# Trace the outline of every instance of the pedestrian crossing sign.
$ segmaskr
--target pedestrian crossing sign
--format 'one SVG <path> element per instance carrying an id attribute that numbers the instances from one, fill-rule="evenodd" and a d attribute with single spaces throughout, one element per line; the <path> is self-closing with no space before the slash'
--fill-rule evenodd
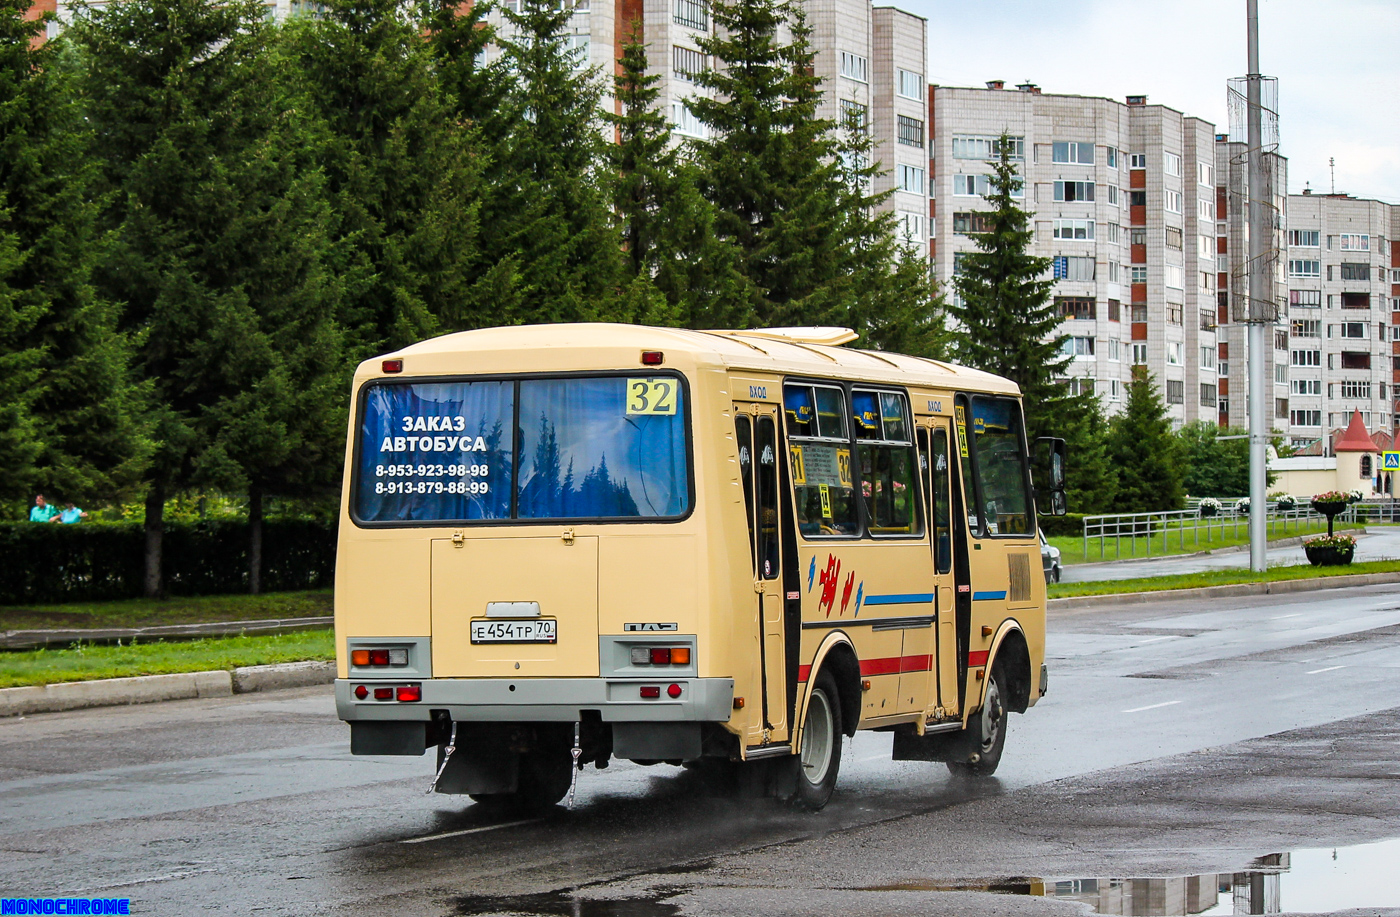
<path id="1" fill-rule="evenodd" d="M 1387 471 L 1400 471 L 1400 451 L 1387 451 L 1383 453 L 1383 469 Z"/>

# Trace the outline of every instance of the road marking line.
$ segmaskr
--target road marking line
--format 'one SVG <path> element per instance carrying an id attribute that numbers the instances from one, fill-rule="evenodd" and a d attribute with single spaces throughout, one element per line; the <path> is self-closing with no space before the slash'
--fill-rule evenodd
<path id="1" fill-rule="evenodd" d="M 538 822 L 544 819 L 535 818 L 449 832 L 429 836 L 400 840 L 401 844 L 415 844 L 442 839 L 468 835 L 512 827 Z"/>
<path id="2" fill-rule="evenodd" d="M 1340 669 L 1345 668 L 1345 665 L 1336 665 L 1320 669 L 1306 672 L 1307 675 L 1318 674 Z"/>
<path id="3" fill-rule="evenodd" d="M 1272 617 L 1270 620 L 1280 620 L 1295 617 L 1302 616 L 1303 613 L 1294 613 L 1285 615 Z"/>
<path id="4" fill-rule="evenodd" d="M 1147 706 L 1120 711 L 1125 714 L 1145 711 L 1180 704 L 1182 701 L 1175 701 L 1165 702 Z"/>
<path id="5" fill-rule="evenodd" d="M 1180 635 L 1164 635 L 1145 639 L 1140 641 L 1137 645 L 1155 642 L 1168 639 L 1176 639 L 1180 638 Z"/>

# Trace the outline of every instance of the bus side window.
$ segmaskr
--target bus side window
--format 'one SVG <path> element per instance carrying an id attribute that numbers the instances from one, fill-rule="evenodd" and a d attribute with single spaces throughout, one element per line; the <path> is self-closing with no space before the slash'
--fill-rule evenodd
<path id="1" fill-rule="evenodd" d="M 947 573 L 951 571 L 951 540 L 949 494 L 949 456 L 947 432 L 943 429 L 934 430 L 930 452 L 933 531 L 936 551 L 937 573 Z"/>
<path id="2" fill-rule="evenodd" d="M 1032 505 L 1027 483 L 1028 475 L 1020 407 L 1014 399 L 976 395 L 972 400 L 973 426 L 975 442 L 976 470 L 982 496 L 986 531 L 990 535 L 1029 535 L 1033 533 Z"/>
<path id="3" fill-rule="evenodd" d="M 741 479 L 745 501 L 746 517 L 750 543 L 751 562 L 753 560 L 755 547 L 754 514 L 752 436 L 752 423 L 749 417 L 741 416 L 736 419 L 736 431 Z"/>
<path id="4" fill-rule="evenodd" d="M 760 417 L 757 424 L 758 480 L 758 548 L 759 570 L 764 579 L 773 579 L 779 576 L 778 494 L 776 425 L 771 417 Z"/>

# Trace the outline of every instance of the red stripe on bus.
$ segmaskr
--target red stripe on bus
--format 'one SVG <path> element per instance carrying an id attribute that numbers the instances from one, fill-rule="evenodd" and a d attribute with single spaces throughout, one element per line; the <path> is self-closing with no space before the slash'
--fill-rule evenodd
<path id="1" fill-rule="evenodd" d="M 871 676 L 926 671 L 930 671 L 932 664 L 932 655 L 911 655 L 863 660 L 860 664 L 860 672 L 862 676 Z"/>
<path id="2" fill-rule="evenodd" d="M 811 666 L 809 665 L 799 665 L 798 679 L 797 677 L 798 682 L 807 682 L 810 676 Z"/>
<path id="3" fill-rule="evenodd" d="M 989 651 L 977 651 L 975 652 L 969 652 L 968 659 L 968 665 L 971 667 L 985 666 L 989 655 Z"/>

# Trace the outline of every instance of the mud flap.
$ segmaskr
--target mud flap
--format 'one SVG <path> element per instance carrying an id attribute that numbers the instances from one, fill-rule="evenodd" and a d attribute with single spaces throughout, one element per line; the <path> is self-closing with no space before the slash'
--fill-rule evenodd
<path id="1" fill-rule="evenodd" d="M 437 793 L 448 794 L 497 795 L 514 793 L 518 790 L 519 774 L 519 753 L 497 748 L 477 746 L 473 747 L 459 747 L 450 759 L 438 779 L 435 789 Z"/>
<path id="2" fill-rule="evenodd" d="M 423 722 L 370 722 L 351 722 L 351 755 L 388 755 L 421 756 L 428 746 L 427 737 L 428 724 Z"/>

